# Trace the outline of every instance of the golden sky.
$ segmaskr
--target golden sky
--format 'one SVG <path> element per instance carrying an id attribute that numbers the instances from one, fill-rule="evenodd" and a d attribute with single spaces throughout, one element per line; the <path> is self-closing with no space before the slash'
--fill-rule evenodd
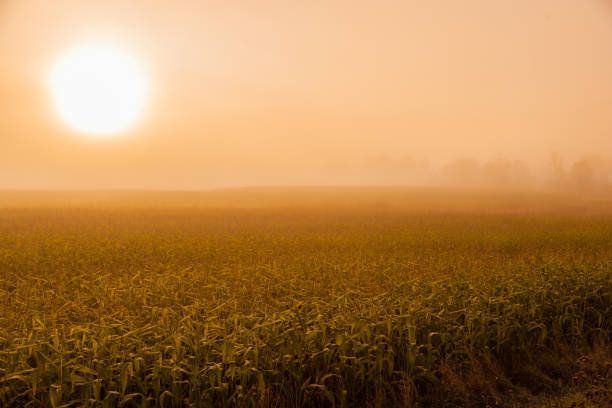
<path id="1" fill-rule="evenodd" d="M 340 0 L 286 1 L 92 0 L 0 0 L 0 188 L 166 188 L 187 189 L 244 185 L 295 184 L 381 184 L 419 182 L 436 168 L 457 157 L 522 159 L 538 170 L 546 166 L 553 150 L 569 161 L 586 154 L 612 154 L 612 2 L 605 0 L 452 0 L 354 1 Z M 101 41 L 119 45 L 142 63 L 150 83 L 150 98 L 144 115 L 132 129 L 109 140 L 94 140 L 68 128 L 55 112 L 46 80 L 51 65 L 71 46 L 90 41 Z"/>

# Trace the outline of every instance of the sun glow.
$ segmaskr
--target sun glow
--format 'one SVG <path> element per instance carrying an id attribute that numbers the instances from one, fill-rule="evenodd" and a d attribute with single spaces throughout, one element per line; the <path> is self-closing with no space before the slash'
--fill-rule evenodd
<path id="1" fill-rule="evenodd" d="M 57 110 L 62 119 L 73 129 L 93 135 L 110 135 L 126 130 L 138 120 L 142 114 L 147 100 L 148 86 L 145 76 L 137 60 L 120 49 L 105 45 L 84 45 L 73 49 L 59 59 L 52 67 L 49 78 L 51 93 Z"/>

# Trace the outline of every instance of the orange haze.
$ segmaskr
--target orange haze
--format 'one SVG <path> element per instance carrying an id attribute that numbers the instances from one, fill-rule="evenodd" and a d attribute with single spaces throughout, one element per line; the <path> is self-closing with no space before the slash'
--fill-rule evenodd
<path id="1" fill-rule="evenodd" d="M 499 166 L 517 166 L 510 178 L 548 180 L 558 170 L 581 178 L 583 156 L 589 172 L 597 167 L 598 177 L 608 178 L 612 153 L 612 3 L 604 0 L 432 0 L 362 1 L 332 0 L 164 1 L 0 0 L 0 188 L 156 188 L 189 189 L 243 185 L 305 184 L 427 184 L 451 179 L 476 183 Z M 68 129 L 55 114 L 44 78 L 53 60 L 72 45 L 91 39 L 118 43 L 143 62 L 153 88 L 147 113 L 135 127 L 111 140 L 96 142 Z"/>

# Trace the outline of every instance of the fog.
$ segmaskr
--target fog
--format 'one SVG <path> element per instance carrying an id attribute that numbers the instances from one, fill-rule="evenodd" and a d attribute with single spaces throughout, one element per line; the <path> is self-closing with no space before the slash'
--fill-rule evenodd
<path id="1" fill-rule="evenodd" d="M 534 0 L 311 1 L 157 1 L 0 0 L 0 189 L 101 189 L 105 188 L 192 189 L 264 185 L 414 185 L 499 186 L 609 192 L 612 173 L 612 4 L 605 0 Z M 145 114 L 132 129 L 107 140 L 97 140 L 69 129 L 55 112 L 46 81 L 49 67 L 67 48 L 93 39 L 118 44 L 143 63 L 153 90 Z"/>

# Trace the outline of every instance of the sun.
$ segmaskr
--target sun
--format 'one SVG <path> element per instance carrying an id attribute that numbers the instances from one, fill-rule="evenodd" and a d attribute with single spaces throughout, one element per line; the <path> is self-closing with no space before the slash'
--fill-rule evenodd
<path id="1" fill-rule="evenodd" d="M 71 49 L 58 59 L 50 70 L 49 81 L 52 97 L 57 111 L 66 124 L 75 130 L 93 135 L 109 136 L 127 130 L 141 117 L 147 101 L 148 93 L 148 83 L 138 60 L 119 48 L 108 45 L 88 44 Z"/>

